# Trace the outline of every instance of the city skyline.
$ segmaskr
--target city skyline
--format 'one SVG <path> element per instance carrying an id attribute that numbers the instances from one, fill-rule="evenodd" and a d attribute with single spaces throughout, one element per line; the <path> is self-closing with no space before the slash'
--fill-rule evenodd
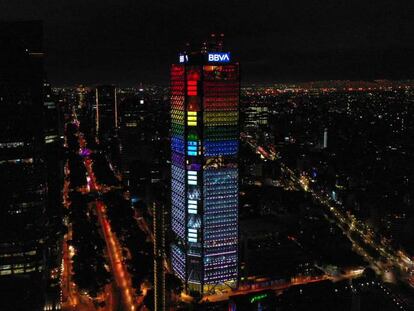
<path id="1" fill-rule="evenodd" d="M 414 23 L 409 14 L 410 10 L 399 5 L 398 1 L 390 3 L 361 1 L 337 3 L 315 3 L 307 1 L 258 1 L 242 3 L 231 1 L 209 1 L 200 6 L 185 0 L 166 4 L 159 1 L 153 1 L 146 3 L 121 0 L 109 6 L 98 0 L 62 2 L 36 3 L 30 1 L 14 2 L 0 1 L 0 20 L 26 19 L 44 20 L 46 68 L 53 86 L 61 86 L 79 84 L 98 84 L 111 83 L 128 86 L 144 82 L 168 84 L 168 65 L 186 42 L 198 42 L 212 32 L 226 34 L 226 44 L 230 49 L 239 51 L 239 61 L 243 62 L 244 82 L 275 82 L 348 79 L 355 80 L 390 79 L 404 79 L 413 78 L 414 43 L 411 39 L 414 35 Z"/>
<path id="2" fill-rule="evenodd" d="M 267 310 L 290 311 L 414 311 L 414 55 L 414 23 L 407 6 L 403 8 L 396 2 L 388 4 L 345 1 L 330 3 L 295 0 L 242 2 L 235 0 L 201 2 L 178 0 L 174 2 L 119 0 L 110 4 L 95 0 L 57 0 L 51 3 L 4 3 L 0 0 L 0 279 L 0 311 L 263 311 Z"/>

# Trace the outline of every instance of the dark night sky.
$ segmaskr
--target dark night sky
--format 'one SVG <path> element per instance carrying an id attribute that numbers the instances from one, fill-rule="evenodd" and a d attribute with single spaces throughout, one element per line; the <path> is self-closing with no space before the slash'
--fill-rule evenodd
<path id="1" fill-rule="evenodd" d="M 250 0 L 146 0 L 0 0 L 0 19 L 44 19 L 46 66 L 50 79 L 54 85 L 68 85 L 80 83 L 92 84 L 104 82 L 132 85 L 138 82 L 168 82 L 169 64 L 176 61 L 176 52 L 186 41 L 200 42 L 213 31 L 224 32 L 226 36 L 225 44 L 240 61 L 243 69 L 243 81 L 248 82 L 293 81 L 337 79 L 369 79 L 382 78 L 399 79 L 414 78 L 414 1 L 403 1 L 345 0 Z"/>

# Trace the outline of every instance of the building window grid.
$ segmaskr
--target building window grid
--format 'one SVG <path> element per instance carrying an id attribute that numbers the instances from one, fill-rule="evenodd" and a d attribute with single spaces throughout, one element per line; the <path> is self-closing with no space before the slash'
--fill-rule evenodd
<path id="1" fill-rule="evenodd" d="M 172 220 L 172 225 L 173 231 L 176 235 L 182 239 L 186 238 L 185 237 L 185 232 L 184 225 L 178 220 L 173 217 Z"/>
<path id="2" fill-rule="evenodd" d="M 212 177 L 208 177 L 204 179 L 207 180 L 205 179 L 209 180 L 205 182 L 205 188 L 209 188 L 207 192 L 206 190 L 206 193 L 214 193 L 214 187 L 219 185 L 223 187 L 224 186 L 231 186 L 237 184 L 237 182 L 233 180 L 233 181 L 228 180 L 224 180 L 223 176 L 219 176 L 214 180 L 213 181 Z M 221 177 L 221 180 L 217 180 L 220 179 Z M 210 179 L 207 179 L 208 178 Z"/>
<path id="3" fill-rule="evenodd" d="M 233 199 L 235 200 L 230 200 L 224 203 L 220 202 L 221 201 L 213 202 L 209 201 L 205 202 L 205 210 L 207 214 L 210 214 L 224 212 L 228 212 L 232 210 L 237 210 L 237 203 L 238 203 L 237 199 Z"/>
<path id="4" fill-rule="evenodd" d="M 205 249 L 211 248 L 224 247 L 231 247 L 237 245 L 237 235 L 234 235 L 230 236 L 226 237 L 228 238 L 216 239 L 211 239 L 205 240 Z"/>
<path id="5" fill-rule="evenodd" d="M 238 114 L 237 110 L 239 84 L 235 79 L 238 73 L 237 66 L 207 66 L 210 71 L 206 73 L 204 85 L 205 105 L 205 132 L 204 136 L 205 142 L 205 155 L 218 155 L 235 154 L 238 150 L 238 131 L 237 127 L 238 121 Z M 209 238 L 219 235 L 221 239 L 232 238 L 238 231 L 228 227 L 237 223 L 237 170 L 233 177 L 227 173 L 221 174 L 214 171 L 210 176 L 211 180 L 205 184 L 205 195 L 206 208 L 212 212 L 211 219 L 218 222 L 209 228 L 213 228 L 218 232 L 208 234 L 209 227 L 206 223 L 206 231 Z M 172 98 L 176 106 L 183 107 L 184 80 L 185 72 L 184 66 L 175 64 L 172 68 Z M 233 278 L 237 273 L 237 266 L 231 270 L 229 265 L 225 265 L 211 275 L 206 275 L 205 280 L 215 280 Z M 172 132 L 182 139 L 184 128 L 173 124 Z M 174 111 L 172 120 L 183 121 L 183 113 Z M 216 246 L 212 246 L 213 251 L 230 250 L 235 248 L 229 247 L 218 247 L 216 242 Z M 175 147 L 179 153 L 183 153 L 183 147 L 178 139 Z M 172 183 L 178 192 L 184 188 L 182 184 L 173 183 Z M 235 126 L 229 130 L 220 129 L 220 125 L 227 127 Z M 184 266 L 181 266 L 181 277 L 184 278 Z M 229 217 L 229 209 L 236 209 L 230 215 L 234 217 Z M 175 177 L 184 178 L 177 171 Z M 230 244 L 236 240 L 220 241 L 224 243 L 229 242 Z M 218 217 L 222 213 L 227 213 L 226 217 Z M 228 79 L 228 81 L 218 81 L 218 79 Z M 183 200 L 178 199 L 180 207 Z M 220 234 L 221 229 L 228 231 Z M 196 120 L 187 120 L 187 122 L 196 122 Z M 177 166 L 182 167 L 182 161 Z M 232 138 L 237 142 L 231 142 Z M 196 124 L 190 123 L 190 126 Z M 187 151 L 195 152 L 189 149 Z M 211 111 L 211 115 L 207 115 Z"/>
<path id="6" fill-rule="evenodd" d="M 226 256 L 225 255 L 224 260 L 221 256 L 220 260 L 217 260 L 205 263 L 205 271 L 211 272 L 223 270 L 217 267 L 219 265 L 223 265 L 223 268 L 228 268 L 226 267 L 234 268 L 234 266 L 237 262 L 237 258 L 234 258 L 234 256 Z"/>
<path id="7" fill-rule="evenodd" d="M 207 241 L 225 240 L 228 238 L 236 238 L 237 236 L 237 230 L 232 230 L 231 226 L 230 228 L 229 226 L 228 230 L 219 232 L 208 232 L 204 234 L 204 240 Z"/>
<path id="8" fill-rule="evenodd" d="M 227 187 L 217 187 L 217 191 L 212 191 L 214 190 L 210 189 L 207 191 L 205 191 L 205 197 L 212 197 L 214 198 L 216 196 L 225 196 L 238 195 L 237 185 L 231 184 L 227 184 Z"/>
<path id="9" fill-rule="evenodd" d="M 184 211 L 185 207 L 184 209 L 185 204 L 184 203 L 181 199 L 173 198 L 173 206 L 177 209 L 181 211 Z"/>
<path id="10" fill-rule="evenodd" d="M 206 224 L 204 230 L 205 234 L 209 234 L 209 233 L 217 231 L 218 232 L 226 232 L 231 228 L 235 227 L 235 223 L 233 221 L 229 222 L 229 221 L 227 222 L 218 222 Z"/>
<path id="11" fill-rule="evenodd" d="M 172 175 L 173 175 L 173 180 L 177 183 L 184 183 L 184 174 L 180 171 L 178 169 L 184 170 L 181 168 L 176 167 L 176 170 L 174 171 Z"/>
<path id="12" fill-rule="evenodd" d="M 219 202 L 221 201 L 211 202 L 211 201 L 207 199 L 204 204 L 205 209 L 206 213 L 210 213 L 223 212 L 228 212 L 233 210 L 237 211 L 238 201 L 236 198 L 232 200 L 229 200 L 225 203 Z"/>
<path id="13" fill-rule="evenodd" d="M 232 245 L 220 246 L 214 246 L 206 248 L 205 249 L 205 253 L 206 257 L 211 256 L 218 256 L 216 255 L 225 256 L 230 256 L 233 254 L 237 254 L 237 248 L 238 250 L 237 244 L 230 244 Z"/>
<path id="14" fill-rule="evenodd" d="M 171 159 L 172 163 L 172 166 L 175 166 L 181 169 L 184 169 L 185 165 L 185 159 L 184 155 L 179 153 L 173 152 L 172 153 Z"/>
<path id="15" fill-rule="evenodd" d="M 174 271 L 178 274 L 181 279 L 184 279 L 185 277 L 185 256 L 184 254 L 178 247 L 174 246 L 172 248 L 172 263 Z"/>

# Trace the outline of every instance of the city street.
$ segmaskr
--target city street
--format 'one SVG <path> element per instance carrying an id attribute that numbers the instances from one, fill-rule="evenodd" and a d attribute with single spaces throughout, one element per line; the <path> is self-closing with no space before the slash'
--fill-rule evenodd
<path id="1" fill-rule="evenodd" d="M 405 276 L 400 279 L 407 283 L 407 277 L 413 268 L 413 263 L 403 251 L 399 251 L 393 250 L 391 246 L 380 244 L 374 241 L 374 233 L 364 224 L 360 221 L 356 220 L 354 216 L 344 212 L 338 207 L 336 202 L 332 201 L 327 195 L 312 189 L 309 185 L 309 181 L 304 182 L 303 178 L 298 177 L 292 169 L 281 163 L 282 172 L 289 176 L 291 182 L 299 189 L 311 194 L 314 200 L 327 209 L 325 211 L 335 222 L 348 237 L 354 245 L 354 249 L 360 253 L 372 266 L 380 270 L 384 275 L 388 270 L 387 265 L 383 265 L 379 263 L 380 260 L 376 260 L 368 255 L 368 251 L 363 248 L 369 246 L 376 250 L 381 255 L 381 261 L 388 263 L 388 266 L 392 266 L 400 271 Z M 271 160 L 278 159 L 274 155 L 265 151 L 265 149 L 271 150 L 271 148 L 265 148 L 258 146 L 256 141 L 252 138 L 245 135 L 241 135 L 242 139 L 248 143 L 257 153 L 259 153 L 262 159 Z M 359 243 L 352 238 L 353 234 L 357 235 L 365 243 Z"/>
<path id="2" fill-rule="evenodd" d="M 140 302 L 135 296 L 135 290 L 132 286 L 131 277 L 127 270 L 127 268 L 122 255 L 122 249 L 115 234 L 112 232 L 110 224 L 106 216 L 105 205 L 101 200 L 97 200 L 95 204 L 97 214 L 102 230 L 104 236 L 111 265 L 111 271 L 117 287 L 122 296 L 122 300 L 125 310 L 138 310 L 138 306 L 142 303 L 142 298 Z M 92 160 L 87 156 L 84 161 L 88 176 L 88 188 L 92 191 L 97 191 L 101 188 L 96 181 L 95 175 L 92 168 Z M 79 135 L 79 141 L 81 148 L 86 148 L 86 142 L 83 135 Z"/>
<path id="3" fill-rule="evenodd" d="M 383 277 L 387 281 L 393 281 L 397 279 L 406 284 L 410 285 L 410 276 L 413 270 L 413 261 L 401 250 L 396 251 L 388 244 L 376 242 L 377 241 L 383 241 L 368 226 L 354 217 L 349 212 L 345 213 L 338 204 L 330 198 L 327 194 L 321 193 L 313 188 L 309 180 L 303 176 L 299 176 L 291 169 L 281 162 L 280 162 L 282 173 L 286 175 L 294 189 L 306 192 L 311 194 L 312 198 L 322 206 L 326 215 L 330 220 L 334 221 L 351 242 L 353 246 L 354 251 L 365 259 L 375 271 Z M 259 146 L 253 138 L 242 133 L 241 137 L 249 146 L 259 154 L 261 159 L 273 161 L 278 160 L 277 156 L 271 152 L 265 150 L 272 150 L 272 146 L 265 148 Z M 399 297 L 393 298 L 397 306 L 403 309 L 405 304 Z M 371 250 L 375 250 L 379 256 L 375 259 L 371 254 Z M 395 269 L 396 273 L 392 273 L 392 269 Z"/>
<path id="4" fill-rule="evenodd" d="M 277 292 L 280 292 L 294 286 L 310 284 L 324 281 L 329 280 L 335 281 L 335 282 L 343 280 L 356 278 L 360 276 L 361 273 L 355 273 L 351 271 L 347 274 L 335 277 L 328 275 L 323 275 L 316 277 L 297 277 L 293 278 L 288 282 L 267 286 L 255 288 L 248 288 L 244 289 L 243 287 L 237 290 L 230 290 L 225 292 L 221 292 L 216 294 L 203 296 L 202 302 L 213 302 L 224 301 L 228 300 L 230 296 L 237 295 L 244 295 L 251 294 L 257 292 L 261 292 L 267 290 L 273 290 Z"/>
<path id="5" fill-rule="evenodd" d="M 68 232 L 64 237 L 62 249 L 63 249 L 62 266 L 61 286 L 62 290 L 62 310 L 67 311 L 81 310 L 84 311 L 92 311 L 97 310 L 90 299 L 80 294 L 75 284 L 72 280 L 73 271 L 72 270 L 72 257 L 74 253 L 73 248 L 69 245 L 68 241 L 72 240 L 72 226 L 70 222 L 68 225 Z M 67 178 L 65 178 L 64 188 L 63 191 L 64 207 L 67 209 L 71 208 L 68 199 L 69 183 Z M 69 171 L 67 163 L 64 169 L 66 177 L 68 177 Z M 106 309 L 109 311 L 112 309 Z"/>
<path id="6" fill-rule="evenodd" d="M 119 305 L 122 305 L 123 310 L 128 311 L 138 310 L 142 304 L 144 295 L 137 297 L 135 294 L 136 290 L 132 287 L 131 277 L 127 270 L 122 253 L 122 249 L 116 236 L 112 231 L 111 227 L 106 215 L 106 206 L 100 199 L 90 203 L 90 207 L 96 211 L 98 219 L 106 245 L 107 256 L 110 263 L 110 269 L 114 279 L 113 284 L 106 285 L 104 293 L 99 296 L 98 300 L 105 301 L 105 307 L 96 307 L 91 299 L 84 295 L 80 294 L 71 278 L 72 274 L 72 258 L 74 250 L 66 242 L 71 240 L 72 232 L 72 226 L 68 223 L 68 232 L 65 236 L 63 248 L 63 261 L 62 284 L 63 310 L 72 311 L 72 310 L 99 311 L 110 311 L 119 310 Z M 84 163 L 87 174 L 87 185 L 86 189 L 78 189 L 85 195 L 92 192 L 98 192 L 102 187 L 97 183 L 92 166 L 92 160 L 88 157 L 84 157 Z M 63 194 L 66 209 L 70 208 L 68 201 L 69 182 L 66 182 Z M 78 137 L 81 150 L 86 148 L 86 141 L 80 132 Z M 68 167 L 65 167 L 65 173 L 70 174 Z M 75 115 L 75 123 L 79 124 Z"/>

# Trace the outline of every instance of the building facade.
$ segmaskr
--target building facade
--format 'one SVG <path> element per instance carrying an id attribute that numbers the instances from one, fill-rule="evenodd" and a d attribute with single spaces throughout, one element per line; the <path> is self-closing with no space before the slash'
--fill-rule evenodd
<path id="1" fill-rule="evenodd" d="M 43 95 L 43 77 L 42 22 L 0 22 L 0 44 L 2 48 L 0 52 L 0 193 L 0 285 L 2 289 L 0 295 L 0 310 L 40 310 L 44 302 L 43 293 L 45 286 L 47 229 L 48 225 L 46 215 L 48 205 L 47 166 L 45 154 L 45 135 L 53 139 L 49 132 L 45 133 L 44 118 L 44 107 L 47 103 Z"/>
<path id="2" fill-rule="evenodd" d="M 114 132 L 118 125 L 118 114 L 117 95 L 117 91 L 115 87 L 111 85 L 96 86 L 96 103 L 95 112 L 96 132 L 99 138 L 105 140 L 109 138 Z"/>
<path id="3" fill-rule="evenodd" d="M 244 123 L 245 131 L 256 130 L 262 126 L 267 126 L 268 124 L 268 119 L 269 111 L 267 106 L 266 103 L 256 102 L 249 102 L 247 107 L 245 108 L 244 109 L 245 118 Z"/>
<path id="4" fill-rule="evenodd" d="M 120 150 L 121 160 L 121 168 L 123 176 L 123 180 L 127 186 L 135 187 L 138 182 L 135 177 L 135 172 L 134 168 L 137 166 L 143 166 L 141 162 L 145 157 L 148 158 L 148 153 L 146 149 L 147 141 L 150 140 L 151 132 L 146 128 L 154 122 L 149 117 L 148 101 L 145 97 L 143 88 L 136 93 L 137 94 L 126 96 L 120 100 L 119 111 L 120 118 L 119 127 Z M 145 179 L 144 183 L 146 183 L 148 179 Z"/>
<path id="5" fill-rule="evenodd" d="M 174 273 L 183 280 L 186 290 L 206 293 L 218 286 L 232 286 L 237 283 L 238 273 L 238 167 L 239 121 L 239 64 L 231 61 L 230 54 L 222 52 L 222 43 L 210 44 L 203 46 L 200 52 L 187 52 L 179 55 L 179 63 L 171 66 L 171 150 L 172 154 L 171 165 L 171 190 L 172 200 L 171 223 L 176 242 L 171 248 L 171 259 Z"/>

